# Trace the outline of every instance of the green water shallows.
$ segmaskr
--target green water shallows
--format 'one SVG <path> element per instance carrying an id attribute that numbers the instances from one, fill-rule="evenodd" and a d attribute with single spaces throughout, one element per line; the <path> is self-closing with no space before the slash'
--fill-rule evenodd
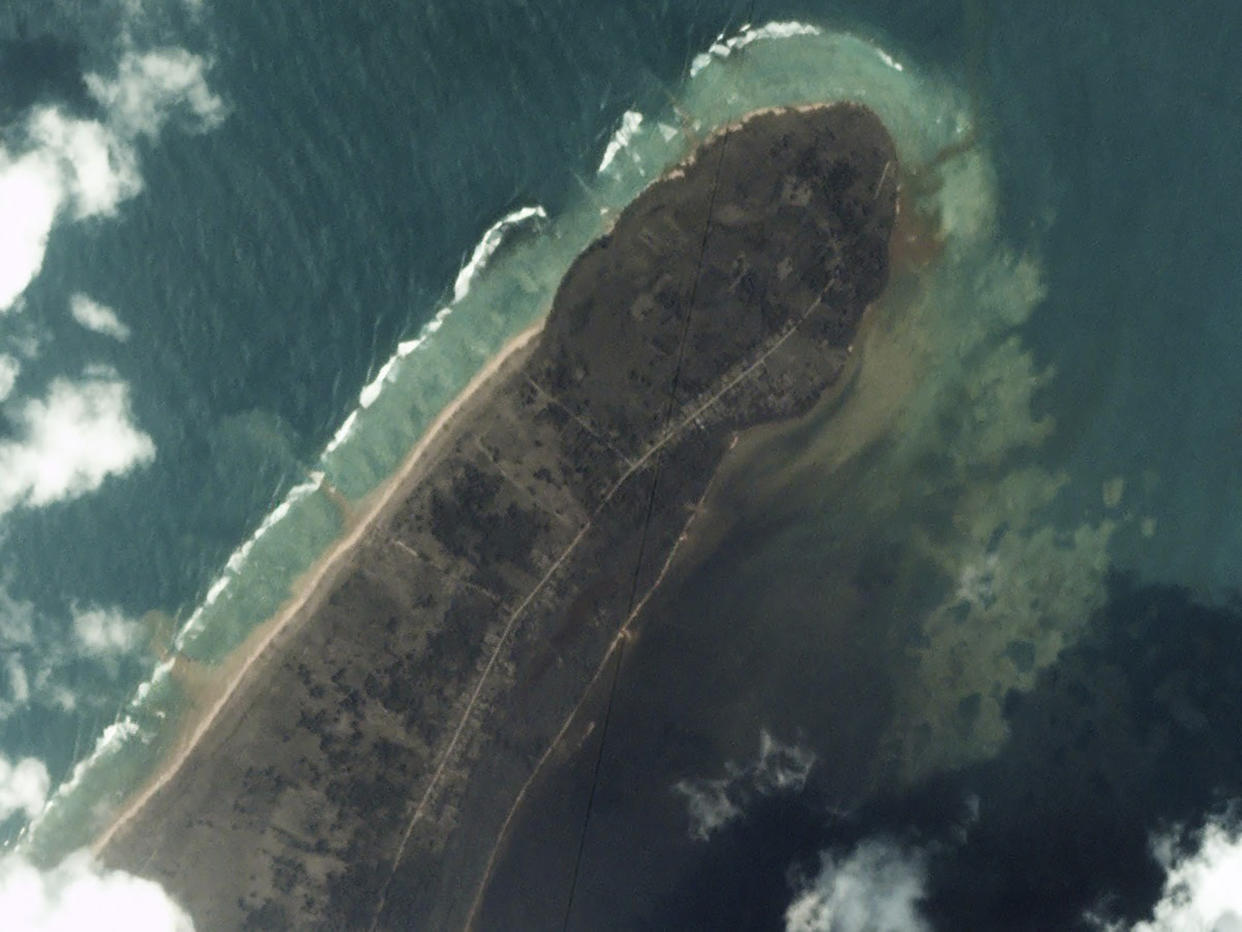
<path id="1" fill-rule="evenodd" d="M 627 113 L 598 173 L 557 217 L 547 217 L 534 206 L 501 219 L 476 250 L 449 304 L 410 341 L 401 345 L 362 394 L 360 405 L 324 451 L 314 473 L 294 489 L 230 561 L 178 632 L 176 644 L 188 657 L 209 662 L 221 660 L 289 596 L 291 585 L 340 534 L 342 520 L 323 483 L 355 501 L 370 491 L 397 467 L 426 427 L 500 346 L 546 313 L 559 280 L 575 256 L 608 226 L 611 216 L 688 151 L 701 136 L 758 108 L 843 100 L 865 101 L 887 123 L 907 166 L 919 166 L 967 136 L 972 128 L 964 96 L 953 85 L 892 59 L 877 46 L 850 35 L 790 24 L 771 24 L 719 42 L 695 61 L 672 106 L 658 114 Z M 75 769 L 25 835 L 24 845 L 46 860 L 80 845 L 106 825 L 120 799 L 146 774 L 177 728 L 186 704 L 166 665 L 140 689 L 119 721 L 101 737 L 94 753 Z M 987 187 L 980 193 L 956 191 L 966 203 L 991 196 Z M 970 179 L 986 183 L 986 170 Z"/>
<path id="2" fill-rule="evenodd" d="M 28 825 L 18 840 L 19 848 L 39 864 L 50 866 L 77 848 L 90 843 L 106 827 L 135 788 L 141 786 L 170 751 L 179 734 L 177 723 L 192 706 L 172 674 L 171 663 L 161 664 L 150 679 L 144 682 L 117 720 L 102 731 L 91 754 L 77 763 L 66 779 L 56 789 L 40 815 Z"/>
<path id="3" fill-rule="evenodd" d="M 339 508 L 329 499 L 317 475 L 293 489 L 248 542 L 233 555 L 225 571 L 177 635 L 174 646 L 177 652 L 197 661 L 219 660 L 238 645 L 253 630 L 254 620 L 270 618 L 289 597 L 290 585 L 342 531 Z"/>

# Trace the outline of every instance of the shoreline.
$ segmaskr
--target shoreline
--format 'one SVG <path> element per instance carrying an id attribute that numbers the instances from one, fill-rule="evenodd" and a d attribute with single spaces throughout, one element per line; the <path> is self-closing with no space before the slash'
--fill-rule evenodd
<path id="1" fill-rule="evenodd" d="M 143 809 L 174 777 L 252 679 L 250 675 L 261 661 L 275 658 L 270 649 L 281 635 L 286 634 L 311 615 L 334 586 L 356 550 L 370 531 L 389 518 L 421 477 L 420 471 L 450 422 L 488 387 L 509 361 L 532 345 L 542 332 L 547 318 L 546 313 L 534 324 L 512 337 L 471 379 L 458 395 L 435 417 L 396 471 L 357 504 L 357 513 L 346 518 L 345 530 L 333 546 L 292 583 L 290 597 L 274 615 L 260 623 L 218 668 L 212 671 L 213 686 L 208 692 L 210 704 L 205 711 L 192 710 L 172 746 L 169 757 L 158 766 L 152 776 L 130 799 L 89 847 L 92 854 L 99 858 L 116 835 L 125 829 Z"/>
<path id="2" fill-rule="evenodd" d="M 220 664 L 206 667 L 205 714 L 192 710 L 171 744 L 167 757 L 89 847 L 94 856 L 100 856 L 112 840 L 174 776 L 223 714 L 254 666 L 267 655 L 274 642 L 311 614 L 332 589 L 351 554 L 364 539 L 368 530 L 390 515 L 391 509 L 406 497 L 413 486 L 418 468 L 441 432 L 453 418 L 515 354 L 526 348 L 543 329 L 547 319 L 546 312 L 537 322 L 510 339 L 435 418 L 396 471 L 354 506 L 354 515 L 345 508 L 345 528 L 335 544 L 290 585 L 291 597 L 269 618 L 259 623 Z M 688 152 L 644 185 L 643 192 L 680 177 L 695 163 L 703 146 L 759 117 L 784 111 L 808 113 L 837 106 L 840 102 L 816 102 L 758 108 L 715 128 L 692 144 Z M 605 237 L 613 232 L 614 217 L 599 234 Z M 174 661 L 174 677 L 183 659 L 178 655 Z M 329 488 L 327 493 L 336 499 L 336 490 Z"/>
<path id="3" fill-rule="evenodd" d="M 207 928 L 279 927 L 401 928 L 413 917 L 429 927 L 457 927 L 467 919 L 496 842 L 538 759 L 557 746 L 591 682 L 635 633 L 637 622 L 702 527 L 687 525 L 740 430 L 804 414 L 847 371 L 853 334 L 869 303 L 883 290 L 896 196 L 895 151 L 884 126 L 866 106 L 846 105 L 765 111 L 705 145 L 678 180 L 650 185 L 619 214 L 609 235 L 576 254 L 542 324 L 508 342 L 406 451 L 381 490 L 346 505 L 322 559 L 287 591 L 287 602 L 220 668 L 200 671 L 188 660 L 175 670 L 192 705 L 156 750 L 146 784 L 102 818 L 96 845 L 106 864 L 158 881 Z M 792 191 L 791 197 L 751 197 L 756 165 L 760 191 Z M 681 374 L 679 393 L 667 398 L 664 376 Z M 763 315 L 755 315 L 756 291 L 767 282 Z M 710 224 L 717 205 L 727 223 Z M 835 222 L 847 210 L 858 223 Z"/>

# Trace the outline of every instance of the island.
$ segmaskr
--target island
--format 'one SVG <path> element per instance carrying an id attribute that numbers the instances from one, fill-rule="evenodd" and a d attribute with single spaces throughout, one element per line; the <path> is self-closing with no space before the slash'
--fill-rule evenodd
<path id="1" fill-rule="evenodd" d="M 389 498 L 360 525 L 157 780 L 98 844 L 105 864 L 153 877 L 190 911 L 199 929 L 450 929 L 466 925 L 496 844 L 520 795 L 668 566 L 720 463 L 742 430 L 805 413 L 847 373 L 856 327 L 887 281 L 890 237 L 897 210 L 898 166 L 893 142 L 877 116 L 859 104 L 840 104 L 761 111 L 710 136 L 683 162 L 646 188 L 571 265 L 542 324 L 513 342 L 421 441 Z"/>

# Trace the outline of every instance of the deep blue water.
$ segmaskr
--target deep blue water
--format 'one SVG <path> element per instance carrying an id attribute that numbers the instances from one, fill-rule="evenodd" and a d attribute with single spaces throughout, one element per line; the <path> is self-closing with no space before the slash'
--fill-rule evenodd
<path id="1" fill-rule="evenodd" d="M 104 657 L 76 643 L 72 617 L 95 606 L 135 621 L 157 611 L 183 625 L 205 598 L 232 553 L 312 469 L 360 495 L 391 467 L 438 402 L 540 301 L 533 285 L 520 312 L 499 299 L 461 324 L 456 344 L 431 342 L 407 364 L 425 381 L 389 448 L 326 462 L 320 456 L 383 364 L 454 296 L 454 279 L 489 226 L 519 207 L 541 204 L 565 249 L 591 229 L 573 218 L 642 184 L 639 174 L 614 189 L 596 175 L 602 153 L 627 109 L 655 119 L 683 92 L 693 57 L 748 21 L 792 20 L 855 33 L 961 95 L 995 179 L 996 218 L 979 240 L 1031 259 L 1044 286 L 1013 329 L 1035 372 L 1051 371 L 1030 396 L 1030 410 L 1056 422 L 1040 443 L 1011 440 L 1005 456 L 955 473 L 939 461 L 965 435 L 928 432 L 914 453 L 874 454 L 898 501 L 877 509 L 894 530 L 874 533 L 858 468 L 782 470 L 776 456 L 752 494 L 744 479 L 733 489 L 741 529 L 657 611 L 649 640 L 671 653 L 635 654 L 634 684 L 702 648 L 702 640 L 661 637 L 660 619 L 693 617 L 703 637 L 729 630 L 695 681 L 657 701 L 642 690 L 644 715 L 695 735 L 675 763 L 651 764 L 650 790 L 667 812 L 649 831 L 666 833 L 683 812 L 669 803 L 668 783 L 753 754 L 760 730 L 809 743 L 824 762 L 847 720 L 815 709 L 850 701 L 827 687 L 845 675 L 825 659 L 849 617 L 890 632 L 894 656 L 902 655 L 908 612 L 932 613 L 966 566 L 952 514 L 985 514 L 966 491 L 999 487 L 1021 467 L 1044 470 L 1025 510 L 1004 519 L 1029 542 L 1045 527 L 1066 554 L 1030 570 L 1055 591 L 1065 561 L 1133 572 L 1141 582 L 1186 585 L 1200 601 L 1218 600 L 1242 581 L 1242 331 L 1236 326 L 1242 230 L 1236 221 L 1242 142 L 1242 12 L 1222 2 L 706 2 L 252 3 L 206 0 L 198 17 L 169 0 L 139 14 L 21 0 L 0 10 L 0 41 L 55 36 L 60 52 L 42 52 L 47 80 L 1 93 L 5 145 L 19 152 L 32 99 L 99 118 L 73 74 L 114 70 L 126 47 L 181 46 L 211 62 L 206 81 L 228 111 L 219 125 L 200 131 L 181 115 L 135 143 L 144 188 L 110 215 L 57 223 L 22 308 L 0 316 L 0 353 L 31 347 L 0 424 L 17 437 L 19 405 L 93 365 L 109 365 L 129 387 L 132 421 L 153 440 L 156 458 L 73 498 L 0 514 L 0 636 L 28 684 L 20 691 L 11 665 L 0 671 L 0 754 L 44 760 L 55 784 L 67 775 L 158 662 L 145 633 Z M 936 318 L 929 365 L 937 399 L 919 425 L 979 402 L 973 387 L 994 333 L 956 356 L 947 334 L 992 308 L 980 284 L 948 293 L 961 313 Z M 195 656 L 211 658 L 237 642 L 334 531 L 333 516 L 307 516 L 304 549 L 247 565 L 257 591 Z M 817 570 L 829 556 L 910 589 L 832 616 L 844 577 Z M 124 343 L 82 329 L 67 311 L 79 291 L 112 308 L 132 332 Z M 1085 617 L 1109 602 L 1101 570 L 1047 599 Z M 611 756 L 660 759 L 660 732 L 626 731 L 622 714 Z M 795 553 L 816 583 L 774 597 L 763 588 Z M 882 721 L 903 707 L 884 684 L 860 721 Z M 785 654 L 801 655 L 809 637 L 825 663 L 786 678 Z M 739 589 L 726 625 L 711 598 L 723 577 Z M 911 529 L 931 530 L 945 560 L 910 550 Z M 1016 576 L 1048 554 L 1034 544 L 1011 552 Z M 718 706 L 723 669 L 741 686 L 727 713 Z M 1011 410 L 998 403 L 981 416 L 1009 430 Z M 873 659 L 877 684 L 898 676 L 884 657 Z M 855 764 L 869 758 L 871 737 L 856 736 Z M 802 435 L 775 449 L 793 462 Z M 1093 528 L 1090 542 L 1069 543 L 1078 527 Z M 1101 490 L 1124 478 L 1114 505 Z M 558 247 L 530 245 L 542 262 Z"/>

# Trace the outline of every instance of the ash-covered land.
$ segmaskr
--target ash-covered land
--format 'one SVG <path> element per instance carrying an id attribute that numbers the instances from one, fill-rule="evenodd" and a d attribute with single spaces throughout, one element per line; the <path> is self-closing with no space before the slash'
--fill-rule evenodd
<path id="1" fill-rule="evenodd" d="M 689 160 L 646 189 L 576 261 L 563 280 L 541 334 L 466 402 L 427 451 L 407 499 L 367 532 L 331 593 L 275 643 L 172 779 L 113 837 L 103 855 L 108 864 L 152 876 L 188 908 L 199 928 L 450 928 L 464 924 L 514 801 L 584 695 L 620 630 L 659 579 L 738 430 L 804 412 L 844 375 L 859 318 L 885 285 L 899 173 L 893 143 L 875 115 L 856 105 L 761 112 L 704 142 Z"/>

